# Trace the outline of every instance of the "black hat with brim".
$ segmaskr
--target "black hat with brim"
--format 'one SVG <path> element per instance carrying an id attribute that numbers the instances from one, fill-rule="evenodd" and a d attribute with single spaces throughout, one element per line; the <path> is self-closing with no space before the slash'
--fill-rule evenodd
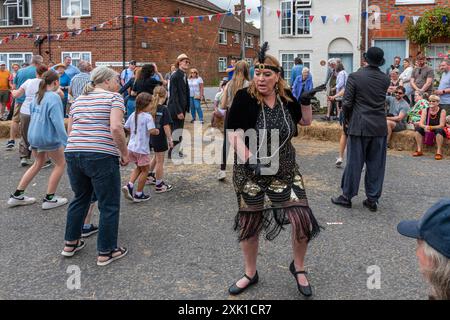
<path id="1" fill-rule="evenodd" d="M 381 48 L 375 47 L 370 47 L 366 53 L 364 53 L 364 58 L 370 66 L 372 66 L 379 67 L 384 65 L 386 61 L 385 62 L 384 56 L 384 52 Z"/>

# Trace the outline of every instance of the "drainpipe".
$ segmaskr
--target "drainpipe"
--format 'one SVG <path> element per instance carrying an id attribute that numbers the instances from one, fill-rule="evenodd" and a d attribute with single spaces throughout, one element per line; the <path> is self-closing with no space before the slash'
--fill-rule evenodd
<path id="1" fill-rule="evenodd" d="M 47 2 L 48 10 L 48 35 L 50 35 L 51 35 L 51 11 L 50 0 L 48 0 Z M 49 36 L 48 37 L 48 50 L 49 60 L 52 64 L 52 58 L 51 41 L 51 37 Z"/>
<path id="2" fill-rule="evenodd" d="M 368 44 L 369 46 L 368 40 L 369 42 L 368 37 L 368 31 L 369 33 L 368 24 L 368 18 L 365 23 L 366 28 L 365 35 L 365 49 L 367 52 L 368 48 Z M 365 4 L 366 8 L 365 9 L 368 14 L 369 3 L 368 5 L 368 0 L 364 0 L 366 1 Z"/>
<path id="3" fill-rule="evenodd" d="M 126 29 L 125 31 L 126 23 L 126 18 L 125 16 L 126 12 L 125 8 L 126 2 L 126 0 L 122 0 L 122 55 L 123 65 L 123 69 L 126 69 Z"/>

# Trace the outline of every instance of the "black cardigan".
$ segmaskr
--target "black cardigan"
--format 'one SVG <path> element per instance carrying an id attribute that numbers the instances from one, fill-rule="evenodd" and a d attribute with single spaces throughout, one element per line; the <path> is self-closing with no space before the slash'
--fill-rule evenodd
<path id="1" fill-rule="evenodd" d="M 256 129 L 256 124 L 261 107 L 258 103 L 258 100 L 250 95 L 247 88 L 245 88 L 238 91 L 234 99 L 231 107 L 228 113 L 228 119 L 225 128 L 234 130 L 243 129 L 244 131 L 251 129 Z M 302 118 L 301 106 L 300 105 L 292 94 L 288 89 L 286 93 L 292 100 L 292 102 L 283 101 L 285 107 L 289 112 L 295 124 L 296 131 L 294 136 L 298 136 L 297 124 L 299 123 Z"/>

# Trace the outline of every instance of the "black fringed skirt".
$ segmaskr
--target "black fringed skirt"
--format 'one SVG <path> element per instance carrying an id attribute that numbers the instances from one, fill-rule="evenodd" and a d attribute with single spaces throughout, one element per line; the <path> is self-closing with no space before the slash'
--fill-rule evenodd
<path id="1" fill-rule="evenodd" d="M 298 242 L 310 241 L 320 233 L 320 227 L 309 206 L 302 177 L 295 161 L 280 161 L 280 167 L 276 175 L 264 176 L 255 176 L 245 165 L 235 164 L 234 169 L 233 180 L 238 203 L 239 211 L 235 218 L 234 230 L 239 233 L 239 241 L 245 241 L 265 231 L 266 239 L 270 241 L 274 240 L 287 225 L 292 225 L 295 238 Z"/>

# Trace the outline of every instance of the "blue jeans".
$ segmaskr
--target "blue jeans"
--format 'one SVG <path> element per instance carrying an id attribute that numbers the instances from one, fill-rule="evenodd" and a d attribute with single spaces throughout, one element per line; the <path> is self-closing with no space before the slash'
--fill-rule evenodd
<path id="1" fill-rule="evenodd" d="M 65 153 L 68 174 L 71 186 L 74 193 L 74 198 L 71 202 L 68 208 L 66 229 L 65 236 L 65 241 L 75 241 L 80 239 L 83 225 L 94 193 L 98 200 L 98 207 L 100 212 L 99 227 L 99 231 L 97 245 L 98 252 L 103 253 L 108 253 L 117 248 L 118 231 L 120 210 L 121 182 L 119 158 L 108 154 L 85 152 L 75 152 L 73 153 Z"/>
<path id="2" fill-rule="evenodd" d="M 136 104 L 135 97 L 129 97 L 127 101 L 126 110 L 126 115 L 125 120 L 127 120 L 129 116 L 131 116 L 132 113 L 135 112 Z"/>
<path id="3" fill-rule="evenodd" d="M 203 114 L 201 106 L 201 100 L 197 99 L 194 99 L 194 97 L 190 97 L 190 103 L 192 119 L 195 120 L 196 120 L 196 114 L 198 113 L 200 122 L 201 121 L 203 121 Z"/>

